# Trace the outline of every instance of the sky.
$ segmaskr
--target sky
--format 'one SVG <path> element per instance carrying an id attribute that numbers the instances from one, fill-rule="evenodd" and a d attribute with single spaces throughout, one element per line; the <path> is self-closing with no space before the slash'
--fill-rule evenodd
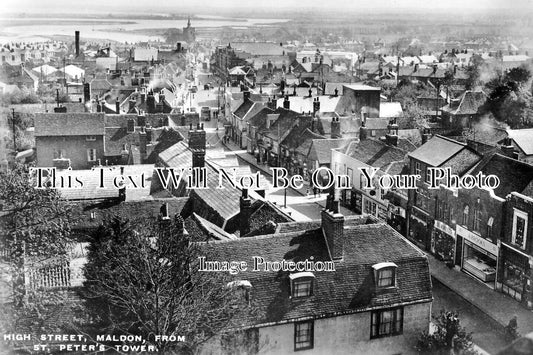
<path id="1" fill-rule="evenodd" d="M 365 9 L 388 10 L 396 8 L 419 10 L 447 10 L 451 11 L 466 10 L 489 10 L 515 8 L 533 10 L 533 0 L 334 0 L 330 1 L 318 0 L 177 0 L 166 1 L 128 0 L 2 0 L 2 5 L 0 9 L 0 13 L 23 12 L 31 13 L 36 12 L 71 12 L 94 13 L 137 12 L 154 13 L 172 11 L 178 12 L 199 10 L 205 13 L 209 9 L 243 9 L 250 10 L 255 8 L 263 10 L 268 9 L 274 10 L 287 8 L 302 9 L 308 9 L 313 8 L 330 10 L 334 8 L 341 10 L 352 10 Z"/>

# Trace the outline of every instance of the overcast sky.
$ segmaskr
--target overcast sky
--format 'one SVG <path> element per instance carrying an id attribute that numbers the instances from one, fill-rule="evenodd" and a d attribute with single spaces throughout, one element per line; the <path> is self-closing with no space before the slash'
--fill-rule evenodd
<path id="1" fill-rule="evenodd" d="M 8 0 L 2 0 L 1 12 L 74 12 L 97 12 L 101 13 L 116 12 L 136 12 L 155 13 L 171 11 L 180 12 L 197 9 L 202 12 L 209 8 L 244 9 L 249 10 L 254 8 L 261 9 L 270 9 L 291 8 L 302 9 L 317 8 L 345 10 L 355 10 L 363 8 L 384 10 L 399 7 L 406 9 L 449 10 L 454 12 L 463 9 L 477 9 L 482 10 L 505 9 L 511 7 L 515 9 L 533 9 L 533 0 L 332 0 L 328 1 L 320 0 L 169 0 L 158 1 L 138 0 Z"/>

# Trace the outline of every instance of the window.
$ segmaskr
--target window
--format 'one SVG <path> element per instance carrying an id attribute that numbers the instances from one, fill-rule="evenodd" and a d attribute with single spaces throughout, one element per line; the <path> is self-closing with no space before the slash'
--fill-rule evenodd
<path id="1" fill-rule="evenodd" d="M 389 268 L 381 270 L 378 273 L 378 287 L 389 287 L 394 285 L 394 269 L 392 268 Z"/>
<path id="2" fill-rule="evenodd" d="M 492 217 L 490 217 L 487 224 L 487 233 L 486 238 L 491 239 L 492 239 L 493 228 L 494 218 Z"/>
<path id="3" fill-rule="evenodd" d="M 307 321 L 295 323 L 294 344 L 294 350 L 296 351 L 301 350 L 312 349 L 314 345 L 314 325 L 313 321 Z"/>
<path id="4" fill-rule="evenodd" d="M 481 219 L 481 213 L 480 209 L 476 208 L 474 208 L 473 215 L 474 213 L 473 224 L 473 230 L 476 231 L 480 231 Z"/>
<path id="5" fill-rule="evenodd" d="M 371 136 L 374 137 L 376 136 L 376 131 L 375 130 L 371 130 Z"/>
<path id="6" fill-rule="evenodd" d="M 425 171 L 425 176 L 424 181 L 427 183 L 429 183 L 430 178 L 429 180 L 430 175 L 429 168 L 428 166 Z"/>
<path id="7" fill-rule="evenodd" d="M 94 135 L 90 135 L 86 136 L 86 141 L 96 141 L 96 136 Z"/>
<path id="8" fill-rule="evenodd" d="M 55 149 L 54 152 L 54 159 L 63 159 L 65 156 L 65 150 L 63 149 Z"/>
<path id="9" fill-rule="evenodd" d="M 525 249 L 525 245 L 527 233 L 527 213 L 523 212 L 519 210 L 515 209 L 514 211 L 513 222 L 512 239 L 512 243 L 517 245 L 524 249 Z"/>
<path id="10" fill-rule="evenodd" d="M 314 277 L 313 273 L 309 272 L 297 272 L 299 273 L 290 274 L 289 276 L 291 284 L 291 294 L 292 298 L 298 298 L 311 296 L 313 293 L 313 283 Z"/>
<path id="11" fill-rule="evenodd" d="M 374 276 L 377 288 L 387 288 L 396 286 L 396 282 L 395 278 L 397 265 L 391 262 L 382 262 L 384 263 L 379 263 L 372 266 L 374 272 Z"/>
<path id="12" fill-rule="evenodd" d="M 421 166 L 419 162 L 415 162 L 415 172 L 414 170 L 415 175 L 421 175 Z"/>
<path id="13" fill-rule="evenodd" d="M 372 311 L 371 316 L 371 339 L 381 337 L 396 335 L 401 334 L 403 330 L 403 308 L 394 308 L 396 309 Z"/>
<path id="14" fill-rule="evenodd" d="M 464 206 L 463 214 L 463 218 L 462 223 L 464 226 L 468 226 L 469 218 L 469 206 L 467 205 Z"/>
<path id="15" fill-rule="evenodd" d="M 96 161 L 96 149 L 88 149 L 87 152 L 87 158 L 89 162 L 93 162 Z"/>

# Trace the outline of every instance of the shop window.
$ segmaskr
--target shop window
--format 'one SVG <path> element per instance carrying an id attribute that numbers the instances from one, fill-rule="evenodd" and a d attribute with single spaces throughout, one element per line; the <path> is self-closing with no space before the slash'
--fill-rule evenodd
<path id="1" fill-rule="evenodd" d="M 397 335 L 402 333 L 403 329 L 403 307 L 399 308 L 373 311 L 371 314 L 371 339 L 376 338 Z"/>
<path id="2" fill-rule="evenodd" d="M 308 321 L 295 323 L 294 342 L 294 351 L 302 350 L 311 349 L 314 347 L 314 322 L 312 321 Z"/>
<path id="3" fill-rule="evenodd" d="M 490 217 L 487 224 L 487 229 L 486 238 L 491 239 L 492 239 L 493 232 L 493 228 L 494 218 L 492 217 Z"/>
<path id="4" fill-rule="evenodd" d="M 527 213 L 514 209 L 513 223 L 512 238 L 512 243 L 519 246 L 525 250 L 526 237 L 527 231 Z"/>
<path id="5" fill-rule="evenodd" d="M 467 227 L 468 226 L 469 218 L 469 206 L 467 205 L 465 205 L 463 211 L 462 224 Z"/>

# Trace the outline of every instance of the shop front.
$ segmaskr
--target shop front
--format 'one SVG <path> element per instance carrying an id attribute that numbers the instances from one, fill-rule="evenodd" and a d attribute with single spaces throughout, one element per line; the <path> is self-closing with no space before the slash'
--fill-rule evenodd
<path id="1" fill-rule="evenodd" d="M 498 281 L 501 285 L 501 291 L 520 302 L 526 304 L 531 308 L 531 288 L 529 279 L 530 269 L 530 257 L 526 254 L 504 243 L 501 243 L 500 265 L 500 269 Z"/>
<path id="2" fill-rule="evenodd" d="M 454 229 L 449 226 L 441 221 L 435 220 L 434 223 L 434 227 L 432 235 L 431 248 L 431 252 L 439 259 L 443 261 L 453 263 L 455 251 L 456 238 L 456 234 Z"/>
<path id="3" fill-rule="evenodd" d="M 487 285 L 493 288 L 496 277 L 498 246 L 495 244 L 470 231 L 459 225 L 456 228 L 456 234 L 461 237 L 463 242 L 462 249 L 461 270 L 473 276 Z"/>
<path id="4" fill-rule="evenodd" d="M 409 217 L 409 238 L 417 244 L 421 248 L 425 250 L 429 250 L 430 245 L 429 240 L 430 240 L 431 230 L 432 223 L 428 223 L 429 216 L 421 210 L 413 206 L 411 213 Z"/>

